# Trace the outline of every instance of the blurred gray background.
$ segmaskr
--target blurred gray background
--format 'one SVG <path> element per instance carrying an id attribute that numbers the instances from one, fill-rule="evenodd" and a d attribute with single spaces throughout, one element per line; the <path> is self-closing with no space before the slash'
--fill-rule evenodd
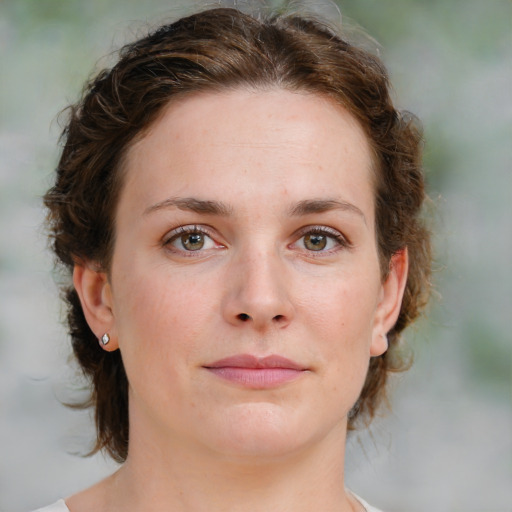
<path id="1" fill-rule="evenodd" d="M 397 379 L 392 413 L 375 422 L 370 432 L 353 435 L 349 442 L 347 486 L 388 512 L 512 511 L 512 28 L 512 4 L 510 0 L 348 0 L 339 2 L 345 23 L 352 18 L 381 43 L 381 54 L 390 71 L 399 106 L 411 110 L 421 118 L 425 127 L 427 179 L 436 210 L 436 289 L 428 317 L 406 335 L 416 355 L 412 370 Z M 75 454 L 87 452 L 93 433 L 88 414 L 68 410 L 59 403 L 73 397 L 73 370 L 68 366 L 69 347 L 60 319 L 62 315 L 42 227 L 43 211 L 40 198 L 50 183 L 58 152 L 57 112 L 76 99 L 86 78 L 109 59 L 101 59 L 125 42 L 143 34 L 147 26 L 182 14 L 172 0 L 88 0 L 0 0 L 0 511 L 20 512 L 55 501 L 101 478 L 115 467 L 101 456 L 85 459 Z M 340 17 L 334 5 L 322 0 L 308 3 L 333 18 Z M 180 2 L 189 9 L 205 2 Z"/>

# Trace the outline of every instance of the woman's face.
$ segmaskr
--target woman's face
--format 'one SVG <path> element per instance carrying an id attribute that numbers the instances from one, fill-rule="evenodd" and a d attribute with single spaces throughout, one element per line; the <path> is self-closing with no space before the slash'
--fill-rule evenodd
<path id="1" fill-rule="evenodd" d="M 275 455 L 289 453 L 329 439 L 344 439 L 347 415 L 362 389 L 370 357 L 383 353 L 387 345 L 382 335 L 393 326 L 400 294 L 400 277 L 394 272 L 382 283 L 376 241 L 370 149 L 362 129 L 346 111 L 322 96 L 278 90 L 254 92 L 241 90 L 222 93 L 200 94 L 170 104 L 146 135 L 128 150 L 125 167 L 125 179 L 116 216 L 116 238 L 110 275 L 100 296 L 111 317 L 95 327 L 110 332 L 114 347 L 119 344 L 129 381 L 131 443 L 136 442 L 138 432 L 160 437 L 171 445 L 194 447 L 225 454 Z"/>

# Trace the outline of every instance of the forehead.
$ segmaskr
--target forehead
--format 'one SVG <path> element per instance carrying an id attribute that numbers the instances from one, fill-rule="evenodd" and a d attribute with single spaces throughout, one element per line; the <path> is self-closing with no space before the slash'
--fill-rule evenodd
<path id="1" fill-rule="evenodd" d="M 259 193 L 263 200 L 269 196 L 269 191 L 279 190 L 289 195 L 291 200 L 296 195 L 304 195 L 305 189 L 314 187 L 311 193 L 316 196 L 333 196 L 333 189 L 350 195 L 361 189 L 373 196 L 373 177 L 371 153 L 368 141 L 358 122 L 343 108 L 327 97 L 315 94 L 277 89 L 268 91 L 238 90 L 194 94 L 169 103 L 146 133 L 128 149 L 125 160 L 125 187 L 135 192 L 139 199 L 145 202 L 163 200 L 170 194 L 185 196 L 205 193 L 254 199 Z"/>

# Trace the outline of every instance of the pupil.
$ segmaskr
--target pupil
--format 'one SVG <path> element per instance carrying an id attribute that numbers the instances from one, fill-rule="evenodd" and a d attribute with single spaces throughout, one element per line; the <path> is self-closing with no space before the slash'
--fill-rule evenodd
<path id="1" fill-rule="evenodd" d="M 325 248 L 327 243 L 327 239 L 325 235 L 319 234 L 315 234 L 311 235 L 305 235 L 305 246 L 310 250 L 317 251 L 321 250 Z"/>
<path id="2" fill-rule="evenodd" d="M 204 243 L 203 235 L 199 233 L 192 234 L 182 235 L 182 242 L 184 247 L 189 250 L 198 250 L 203 247 Z"/>

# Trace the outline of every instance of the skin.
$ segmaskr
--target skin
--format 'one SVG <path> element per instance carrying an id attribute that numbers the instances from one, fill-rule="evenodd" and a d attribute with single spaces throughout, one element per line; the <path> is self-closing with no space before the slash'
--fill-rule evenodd
<path id="1" fill-rule="evenodd" d="M 170 104 L 144 137 L 127 151 L 125 181 L 116 215 L 116 241 L 109 275 L 97 271 L 94 262 L 75 266 L 74 279 L 89 325 L 99 338 L 106 331 L 112 338 L 104 350 L 121 350 L 130 385 L 130 440 L 128 460 L 116 474 L 92 488 L 66 500 L 70 510 L 122 510 L 189 511 L 362 511 L 362 507 L 344 488 L 343 458 L 348 414 L 363 386 L 370 358 L 382 354 L 388 347 L 384 337 L 398 317 L 407 271 L 407 251 L 394 255 L 386 281 L 382 281 L 376 243 L 371 151 L 362 129 L 345 110 L 322 96 L 281 90 L 261 91 L 238 90 L 222 93 L 202 93 Z M 224 379 L 208 368 L 213 362 L 239 354 L 258 356 L 280 355 L 296 362 L 301 369 L 290 381 L 261 387 Z"/>

